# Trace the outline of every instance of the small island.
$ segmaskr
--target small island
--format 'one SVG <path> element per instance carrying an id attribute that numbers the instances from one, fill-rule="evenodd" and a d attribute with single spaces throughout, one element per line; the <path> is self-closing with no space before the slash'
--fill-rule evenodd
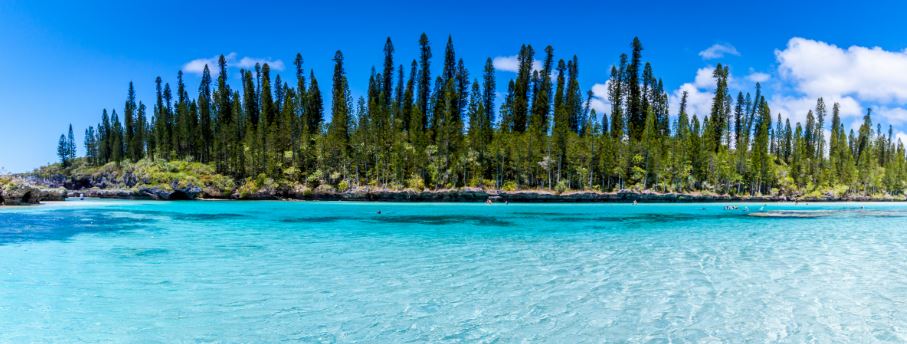
<path id="1" fill-rule="evenodd" d="M 598 113 L 592 108 L 593 92 L 579 89 L 577 56 L 556 58 L 553 46 L 544 47 L 541 68 L 531 67 L 537 53 L 530 44 L 519 47 L 517 77 L 509 81 L 504 100 L 495 99 L 497 82 L 490 57 L 479 79 L 473 77 L 456 56 L 452 37 L 447 38 L 440 75 L 431 75 L 432 50 L 425 33 L 418 41 L 420 54 L 407 68 L 395 59 L 392 39 L 385 40 L 383 69 L 372 69 L 367 97 L 351 98 L 342 52 L 336 51 L 330 89 L 331 105 L 327 122 L 321 87 L 313 72 L 306 73 L 301 53 L 296 55 L 293 82 L 273 74 L 267 63 L 243 70 L 239 89 L 228 84 L 227 61 L 222 54 L 216 66 L 205 66 L 196 98 L 190 97 L 180 71 L 174 88 L 158 76 L 154 86 L 157 96 L 150 108 L 137 99 L 131 82 L 123 109 L 103 109 L 99 124 L 85 129 L 84 156 L 78 157 L 72 126 L 59 138 L 59 162 L 22 175 L 3 189 L 7 205 L 55 198 L 22 191 L 14 185 L 60 190 L 91 197 L 174 200 L 197 199 L 292 199 L 315 200 L 580 202 L 631 201 L 811 201 L 904 200 L 907 175 L 904 146 L 889 125 L 887 135 L 867 111 L 858 131 L 845 131 L 837 102 L 829 108 L 820 97 L 802 125 L 774 115 L 757 82 L 754 92 L 731 95 L 728 88 L 729 67 L 718 64 L 712 75 L 715 85 L 710 114 L 687 113 L 687 92 L 683 93 L 678 114 L 669 114 L 668 97 L 651 64 L 642 62 L 642 42 L 634 37 L 629 54 L 621 54 L 611 69 L 607 93 L 611 113 Z"/>

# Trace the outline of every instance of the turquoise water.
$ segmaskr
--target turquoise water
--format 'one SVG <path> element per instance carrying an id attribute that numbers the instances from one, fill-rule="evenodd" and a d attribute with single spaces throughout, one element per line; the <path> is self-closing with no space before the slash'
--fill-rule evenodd
<path id="1" fill-rule="evenodd" d="M 847 342 L 907 342 L 907 204 L 769 204 L 757 218 L 741 210 L 725 210 L 722 204 L 579 204 L 526 205 L 349 203 L 345 202 L 181 202 L 77 201 L 22 208 L 0 208 L 0 342 L 396 342 Z M 761 204 L 748 204 L 750 212 L 759 212 Z"/>

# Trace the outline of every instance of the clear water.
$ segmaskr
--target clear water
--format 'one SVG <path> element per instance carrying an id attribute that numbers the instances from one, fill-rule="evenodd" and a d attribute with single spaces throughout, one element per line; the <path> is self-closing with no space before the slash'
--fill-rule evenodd
<path id="1" fill-rule="evenodd" d="M 402 342 L 907 342 L 907 206 L 899 204 L 769 204 L 762 217 L 749 216 L 742 210 L 724 210 L 722 204 L 651 205 L 601 204 L 496 205 L 293 202 L 180 202 L 76 201 L 31 207 L 0 209 L 0 342 Z M 754 213 L 762 204 L 747 204 Z"/>

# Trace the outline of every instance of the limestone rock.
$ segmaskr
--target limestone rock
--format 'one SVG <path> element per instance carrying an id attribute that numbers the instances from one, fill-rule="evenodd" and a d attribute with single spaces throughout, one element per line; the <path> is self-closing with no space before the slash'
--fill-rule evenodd
<path id="1" fill-rule="evenodd" d="M 4 185 L 0 191 L 0 201 L 4 205 L 13 205 L 36 204 L 41 200 L 41 191 L 33 186 L 13 182 Z"/>

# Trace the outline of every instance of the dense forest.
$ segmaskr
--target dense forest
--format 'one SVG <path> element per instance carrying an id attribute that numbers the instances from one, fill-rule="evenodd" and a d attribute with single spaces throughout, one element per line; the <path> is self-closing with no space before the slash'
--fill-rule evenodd
<path id="1" fill-rule="evenodd" d="M 715 90 L 710 114 L 688 114 L 685 93 L 677 114 L 669 114 L 668 97 L 651 64 L 643 62 L 641 41 L 633 39 L 629 54 L 622 54 L 611 69 L 608 90 L 610 113 L 598 114 L 590 106 L 592 91 L 583 92 L 578 81 L 580 66 L 578 57 L 558 58 L 550 45 L 540 53 L 541 66 L 533 67 L 537 52 L 528 44 L 519 48 L 517 77 L 507 81 L 505 98 L 496 100 L 496 74 L 490 57 L 478 78 L 470 75 L 449 37 L 443 52 L 441 75 L 431 75 L 434 54 L 426 34 L 418 40 L 420 55 L 407 65 L 396 61 L 390 37 L 384 45 L 384 62 L 370 72 L 367 96 L 351 98 L 342 52 L 336 51 L 330 89 L 331 109 L 325 109 L 321 86 L 313 72 L 306 73 L 301 55 L 296 55 L 294 80 L 281 79 L 265 64 L 241 72 L 241 87 L 233 90 L 227 82 L 227 61 L 222 55 L 217 66 L 205 66 L 196 98 L 190 99 L 180 71 L 174 87 L 157 77 L 155 104 L 137 103 L 131 82 L 122 112 L 103 110 L 100 123 L 85 130 L 85 158 L 77 158 L 72 129 L 60 137 L 59 154 L 64 167 L 76 160 L 93 166 L 143 160 L 183 160 L 207 164 L 241 184 L 266 178 L 282 184 L 329 185 L 342 190 L 360 186 L 425 189 L 473 186 L 508 190 L 519 189 L 686 192 L 701 191 L 742 195 L 832 193 L 839 194 L 903 194 L 907 179 L 904 145 L 872 122 L 869 109 L 858 132 L 844 130 L 838 104 L 832 104 L 828 123 L 828 107 L 820 97 L 802 125 L 773 115 L 757 83 L 754 92 L 732 95 L 728 88 L 729 68 L 719 64 L 714 71 Z M 209 68 L 219 68 L 214 79 Z"/>

